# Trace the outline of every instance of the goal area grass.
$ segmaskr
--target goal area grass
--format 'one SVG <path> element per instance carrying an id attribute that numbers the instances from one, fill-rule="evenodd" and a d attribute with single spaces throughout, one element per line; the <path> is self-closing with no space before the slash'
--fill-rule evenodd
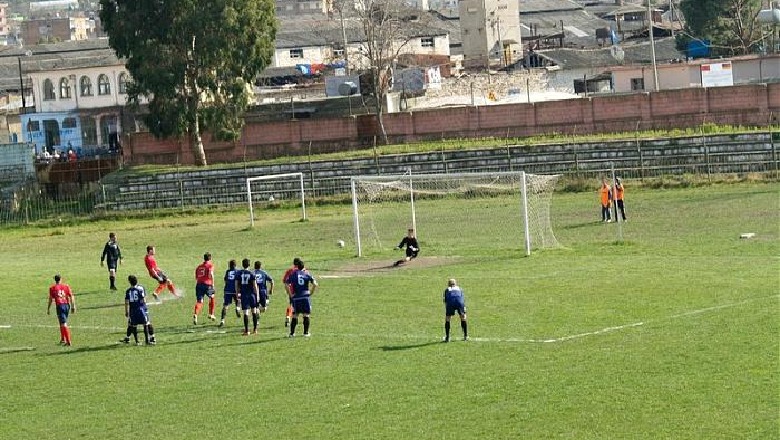
<path id="1" fill-rule="evenodd" d="M 247 227 L 247 209 L 176 217 L 88 222 L 78 225 L 1 229 L 0 354 L 5 388 L 0 404 L 0 439 L 84 438 L 217 439 L 225 438 L 400 439 L 522 438 L 615 439 L 775 439 L 780 421 L 780 337 L 780 183 L 757 182 L 670 189 L 634 189 L 626 181 L 626 223 L 602 223 L 597 192 L 552 194 L 551 226 L 561 246 L 524 255 L 521 237 L 506 237 L 518 244 L 481 240 L 478 226 L 492 215 L 489 209 L 472 209 L 460 226 L 430 221 L 425 228 L 441 227 L 453 239 L 446 243 L 430 242 L 420 233 L 420 258 L 398 268 L 389 267 L 404 254 L 393 248 L 406 233 L 407 223 L 387 232 L 389 238 L 363 258 L 355 258 L 351 205 L 307 205 L 307 221 L 301 223 L 299 208 L 257 209 L 254 227 Z M 229 259 L 260 260 L 277 283 L 269 308 L 261 317 L 258 335 L 242 336 L 242 323 L 229 308 L 224 328 L 207 319 L 207 305 L 193 326 L 194 271 L 207 250 L 214 256 L 218 315 L 222 305 L 223 274 Z M 156 286 L 142 265 L 146 245 L 156 245 L 158 264 L 184 292 L 184 297 L 148 307 L 158 336 L 156 347 L 117 344 L 124 335 L 123 292 L 132 273 L 150 291 Z M 286 338 L 282 277 L 294 257 L 301 257 L 320 284 L 313 300 L 311 338 Z M 46 294 L 57 272 L 75 291 L 78 310 L 70 316 L 73 347 L 59 347 L 56 315 L 46 316 Z M 456 278 L 465 293 L 471 341 L 461 342 L 457 317 L 453 318 L 453 342 L 442 344 L 444 317 L 442 293 L 449 278 Z M 119 293 L 108 290 L 108 273 L 99 258 L 109 232 L 116 232 L 124 259 L 118 270 Z M 420 200 L 446 213 L 459 202 Z"/>

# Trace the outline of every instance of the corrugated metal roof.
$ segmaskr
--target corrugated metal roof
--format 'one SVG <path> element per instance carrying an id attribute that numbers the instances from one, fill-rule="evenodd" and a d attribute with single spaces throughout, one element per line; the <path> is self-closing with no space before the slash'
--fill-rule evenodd
<path id="1" fill-rule="evenodd" d="M 587 67 L 605 67 L 636 64 L 652 64 L 652 52 L 649 41 L 628 45 L 620 45 L 625 55 L 621 63 L 610 54 L 610 47 L 590 50 L 558 49 L 540 50 L 535 53 L 553 61 L 563 69 L 573 69 Z M 676 50 L 674 38 L 666 38 L 655 41 L 656 62 L 665 64 L 675 59 L 685 59 L 685 54 Z"/>
<path id="2" fill-rule="evenodd" d="M 581 47 L 592 47 L 597 44 L 596 35 L 596 28 L 611 28 L 611 23 L 592 15 L 580 8 L 566 11 L 524 13 L 520 15 L 522 39 L 528 39 L 532 37 L 531 28 L 536 29 L 536 36 L 547 37 L 557 35 L 562 32 L 561 23 L 564 27 L 563 32 L 565 36 L 564 42 Z"/>
<path id="3" fill-rule="evenodd" d="M 276 38 L 276 48 L 314 47 L 343 41 L 341 26 L 341 20 L 336 16 L 330 19 L 326 16 L 319 15 L 317 16 L 301 16 L 281 17 L 279 29 Z M 412 21 L 404 22 L 404 30 L 407 36 L 411 37 L 440 36 L 450 34 L 451 39 L 454 32 L 450 22 L 436 13 L 424 13 L 419 10 L 419 19 Z M 357 18 L 344 18 L 344 25 L 348 43 L 357 43 L 365 40 L 362 24 Z M 459 24 L 455 20 L 458 42 L 460 39 L 460 31 Z"/>

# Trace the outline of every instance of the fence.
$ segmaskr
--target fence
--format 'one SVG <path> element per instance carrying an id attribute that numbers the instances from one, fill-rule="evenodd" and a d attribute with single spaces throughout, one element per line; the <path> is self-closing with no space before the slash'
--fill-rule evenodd
<path id="1" fill-rule="evenodd" d="M 616 173 L 625 179 L 645 180 L 665 176 L 687 175 L 704 180 L 723 174 L 761 173 L 775 179 L 780 178 L 778 148 L 780 133 L 763 132 L 739 135 L 697 136 L 650 140 L 642 139 L 602 142 L 525 146 L 509 145 L 499 148 L 477 150 L 441 151 L 413 154 L 379 156 L 354 160 L 308 161 L 293 164 L 256 166 L 217 170 L 176 171 L 142 176 L 131 176 L 122 184 L 74 184 L 73 191 L 51 194 L 34 183 L 28 184 L 5 199 L 0 209 L 0 225 L 27 224 L 43 220 L 56 222 L 79 216 L 159 209 L 220 208 L 242 207 L 247 205 L 245 181 L 246 177 L 295 172 L 303 172 L 307 201 L 314 204 L 328 202 L 348 202 L 349 177 L 353 175 L 401 174 L 410 170 L 414 173 L 453 173 L 511 171 L 522 170 L 536 174 L 563 174 L 571 180 L 599 180 L 614 166 Z M 270 189 L 276 205 L 295 201 L 295 197 Z M 259 206 L 269 203 L 267 191 L 259 195 Z"/>

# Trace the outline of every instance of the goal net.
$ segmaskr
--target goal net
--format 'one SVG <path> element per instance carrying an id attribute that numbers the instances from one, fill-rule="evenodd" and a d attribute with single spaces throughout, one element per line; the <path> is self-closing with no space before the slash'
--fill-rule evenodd
<path id="1" fill-rule="evenodd" d="M 256 208 L 274 206 L 281 204 L 289 204 L 300 205 L 302 219 L 306 221 L 306 212 L 303 173 L 299 172 L 252 177 L 246 179 L 246 189 L 249 208 L 250 220 L 250 226 L 254 226 Z"/>
<path id="2" fill-rule="evenodd" d="M 354 238 L 358 257 L 391 249 L 398 244 L 408 228 L 414 228 L 421 245 L 421 255 L 429 253 L 441 255 L 466 253 L 470 250 L 481 251 L 524 249 L 526 255 L 530 255 L 532 249 L 550 248 L 560 246 L 553 233 L 550 217 L 551 198 L 558 175 L 535 175 L 522 172 L 498 172 L 490 173 L 432 174 L 380 176 L 356 176 L 351 178 Z"/>

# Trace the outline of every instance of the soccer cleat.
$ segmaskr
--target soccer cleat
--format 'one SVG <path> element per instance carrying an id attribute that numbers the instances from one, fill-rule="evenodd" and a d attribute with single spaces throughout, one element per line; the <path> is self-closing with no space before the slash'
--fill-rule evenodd
<path id="1" fill-rule="evenodd" d="M 469 341 L 469 337 L 468 336 L 464 336 L 463 339 L 463 341 Z"/>
<path id="2" fill-rule="evenodd" d="M 159 294 L 157 292 L 153 292 L 153 294 L 152 294 L 154 298 L 157 302 L 160 302 Z"/>
<path id="3" fill-rule="evenodd" d="M 249 334 L 249 332 L 247 331 L 243 331 L 242 334 L 242 336 L 248 336 Z"/>
<path id="4" fill-rule="evenodd" d="M 219 327 L 223 327 L 225 325 L 225 321 L 223 320 L 221 320 L 218 326 Z"/>
<path id="5" fill-rule="evenodd" d="M 252 335 L 257 335 L 258 333 L 258 331 L 257 330 L 253 330 L 252 333 Z"/>
<path id="6" fill-rule="evenodd" d="M 69 342 L 67 342 L 63 345 L 66 346 L 71 346 L 71 343 Z"/>
<path id="7" fill-rule="evenodd" d="M 208 317 L 208 319 L 212 321 L 216 321 L 216 319 L 215 315 L 211 314 Z"/>
<path id="8" fill-rule="evenodd" d="M 305 337 L 309 337 L 312 335 L 309 333 L 304 333 L 303 336 Z"/>
<path id="9" fill-rule="evenodd" d="M 118 289 L 114 286 L 110 286 L 110 290 L 115 291 Z"/>
<path id="10" fill-rule="evenodd" d="M 291 333 L 292 334 L 288 334 L 288 338 L 294 338 L 295 336 L 295 335 Z"/>
<path id="11" fill-rule="evenodd" d="M 444 343 L 448 343 L 449 341 L 449 337 L 446 336 L 442 338 L 442 342 Z"/>
<path id="12" fill-rule="evenodd" d="M 149 341 L 148 344 L 149 345 L 156 345 L 156 340 L 153 339 Z"/>

